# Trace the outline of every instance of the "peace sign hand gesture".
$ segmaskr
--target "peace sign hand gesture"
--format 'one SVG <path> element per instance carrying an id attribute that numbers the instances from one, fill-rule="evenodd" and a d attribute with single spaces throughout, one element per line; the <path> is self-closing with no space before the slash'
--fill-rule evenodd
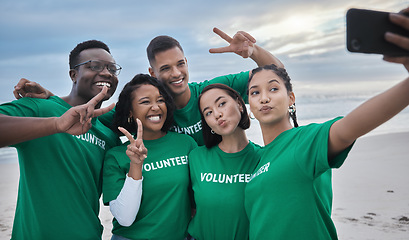
<path id="1" fill-rule="evenodd" d="M 117 128 L 127 137 L 130 142 L 130 143 L 127 147 L 126 153 L 129 158 L 130 158 L 131 162 L 131 164 L 142 165 L 144 161 L 144 160 L 147 156 L 147 150 L 143 143 L 142 134 L 143 136 L 143 127 L 141 121 L 138 119 L 136 119 L 137 125 L 138 125 L 137 130 L 137 135 L 135 140 L 132 135 L 125 129 L 121 127 Z"/>
<path id="2" fill-rule="evenodd" d="M 254 50 L 255 42 L 256 44 L 256 39 L 246 32 L 242 31 L 238 31 L 232 38 L 221 30 L 215 27 L 213 30 L 214 32 L 230 44 L 230 45 L 225 47 L 213 48 L 208 51 L 211 53 L 218 53 L 233 52 L 244 58 L 247 58 L 252 56 Z"/>
<path id="3" fill-rule="evenodd" d="M 108 90 L 108 88 L 104 86 L 100 93 L 99 93 L 88 102 L 85 104 L 76 106 L 71 108 L 61 116 L 56 119 L 55 123 L 55 127 L 59 133 L 63 132 L 68 133 L 74 135 L 78 135 L 86 133 L 92 126 L 91 122 L 92 118 L 97 117 L 103 114 L 108 112 L 114 108 L 115 104 L 111 104 L 110 106 L 104 108 L 94 109 L 105 96 Z"/>

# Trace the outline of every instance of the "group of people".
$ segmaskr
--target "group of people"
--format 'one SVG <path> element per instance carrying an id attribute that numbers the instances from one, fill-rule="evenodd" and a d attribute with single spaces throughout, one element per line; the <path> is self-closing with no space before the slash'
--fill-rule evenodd
<path id="1" fill-rule="evenodd" d="M 138 74 L 125 85 L 115 106 L 101 108 L 101 102 L 110 98 L 117 87 L 120 67 L 113 58 L 108 47 L 100 41 L 92 40 L 78 44 L 70 53 L 70 74 L 72 89 L 68 96 L 59 98 L 38 85 L 27 80 L 20 81 L 14 94 L 21 99 L 0 106 L 1 146 L 12 146 L 18 149 L 20 169 L 20 181 L 12 239 L 101 239 L 102 227 L 98 218 L 99 200 L 102 193 L 104 205 L 108 205 L 113 216 L 112 239 L 337 239 L 336 229 L 331 219 L 331 169 L 341 167 L 356 139 L 390 119 L 409 104 L 409 78 L 369 100 L 344 117 L 338 117 L 324 123 L 298 126 L 296 115 L 295 98 L 290 78 L 281 62 L 269 52 L 255 44 L 255 39 L 246 32 L 239 31 L 232 38 L 219 29 L 213 31 L 229 43 L 228 47 L 211 49 L 211 52 L 232 52 L 255 61 L 258 67 L 253 70 L 224 76 L 198 83 L 189 82 L 187 59 L 179 42 L 168 36 L 159 36 L 153 39 L 147 48 L 150 74 Z M 246 102 L 255 118 L 259 121 L 265 146 L 258 146 L 247 139 L 245 132 L 250 123 Z M 409 38 L 386 32 L 385 39 L 409 51 Z M 399 14 L 390 14 L 390 21 L 409 30 L 409 18 Z M 409 72 L 409 57 L 392 57 L 384 56 L 384 60 L 403 64 Z M 26 98 L 27 94 L 39 94 L 44 98 Z M 128 141 L 121 143 L 118 135 L 125 135 Z"/>

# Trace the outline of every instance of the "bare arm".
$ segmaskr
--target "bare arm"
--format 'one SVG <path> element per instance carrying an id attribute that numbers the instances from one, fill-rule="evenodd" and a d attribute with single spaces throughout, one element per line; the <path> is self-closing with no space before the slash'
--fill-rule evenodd
<path id="1" fill-rule="evenodd" d="M 70 108 L 69 110 L 60 117 L 41 118 L 31 117 L 13 117 L 0 114 L 0 147 L 8 146 L 30 140 L 54 134 L 63 132 L 75 135 L 79 135 L 87 132 L 92 127 L 91 120 L 93 118 L 101 115 L 113 109 L 114 105 L 100 109 L 95 109 L 95 107 L 103 98 L 106 94 L 108 88 L 104 87 L 102 91 L 93 98 L 88 103 Z"/>
<path id="2" fill-rule="evenodd" d="M 0 137 L 0 147 L 8 146 L 22 142 L 50 135 L 57 133 L 55 126 L 56 117 L 48 118 L 22 117 L 14 117 L 0 114 L 0 132 L 2 133 Z"/>
<path id="3" fill-rule="evenodd" d="M 229 46 L 216 48 L 213 48 L 208 51 L 211 53 L 218 53 L 233 52 L 245 58 L 249 57 L 255 61 L 258 66 L 262 66 L 271 64 L 275 64 L 279 67 L 285 68 L 281 61 L 268 51 L 255 44 L 256 43 L 256 39 L 246 32 L 242 31 L 237 32 L 232 38 L 221 30 L 217 28 L 214 28 L 213 31 L 223 39 L 229 43 Z"/>
<path id="4" fill-rule="evenodd" d="M 335 156 L 352 144 L 357 138 L 369 132 L 390 119 L 402 110 L 409 105 L 409 77 L 403 81 L 386 91 L 370 99 L 358 107 L 342 119 L 334 123 L 330 129 L 329 140 L 329 156 L 330 158 Z"/>
<path id="5" fill-rule="evenodd" d="M 409 78 L 408 78 L 388 90 L 370 99 L 354 110 L 344 118 L 334 123 L 330 130 L 329 141 L 329 157 L 330 159 L 338 154 L 349 146 L 359 137 L 369 132 L 390 119 L 402 110 L 409 105 Z M 409 38 L 386 32 L 385 37 L 386 40 L 403 48 L 409 50 Z M 401 26 L 408 30 L 409 30 L 409 17 L 397 14 L 391 14 L 390 18 L 391 22 Z M 409 71 L 409 57 L 392 57 L 384 56 L 385 61 L 400 63 Z M 402 11 L 409 11 L 409 9 L 405 9 Z"/>

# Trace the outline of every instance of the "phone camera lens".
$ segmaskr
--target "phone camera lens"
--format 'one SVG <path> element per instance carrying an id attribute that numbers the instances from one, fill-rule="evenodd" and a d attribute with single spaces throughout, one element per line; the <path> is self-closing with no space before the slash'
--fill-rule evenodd
<path id="1" fill-rule="evenodd" d="M 351 45 L 352 49 L 356 51 L 360 50 L 361 46 L 360 41 L 357 39 L 352 39 L 351 41 Z"/>

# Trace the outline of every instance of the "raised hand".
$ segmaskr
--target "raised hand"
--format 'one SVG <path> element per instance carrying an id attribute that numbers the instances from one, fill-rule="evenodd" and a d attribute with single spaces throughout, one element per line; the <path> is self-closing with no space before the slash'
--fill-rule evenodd
<path id="1" fill-rule="evenodd" d="M 20 80 L 14 88 L 14 89 L 13 93 L 16 99 L 19 99 L 25 97 L 39 98 L 46 99 L 53 95 L 51 92 L 41 86 L 39 83 L 31 81 L 27 79 L 23 78 L 20 79 Z"/>
<path id="2" fill-rule="evenodd" d="M 132 163 L 138 165 L 142 165 L 144 161 L 144 160 L 147 156 L 147 150 L 144 145 L 142 136 L 143 134 L 143 127 L 141 121 L 138 119 L 136 119 L 137 125 L 138 125 L 137 130 L 137 135 L 135 140 L 132 135 L 125 129 L 121 127 L 117 128 L 129 139 L 130 143 L 127 147 L 126 153 L 129 158 L 130 158 L 131 162 Z"/>
<path id="3" fill-rule="evenodd" d="M 256 41 L 251 35 L 246 32 L 242 31 L 238 31 L 232 38 L 221 30 L 217 28 L 214 28 L 213 31 L 223 39 L 229 43 L 229 46 L 216 48 L 213 48 L 208 51 L 211 53 L 218 53 L 233 52 L 243 57 L 243 58 L 247 58 L 251 56 L 253 54 L 254 48 Z"/>
<path id="4" fill-rule="evenodd" d="M 112 110 L 116 104 L 111 104 L 110 106 L 103 108 L 95 109 L 95 107 L 105 96 L 108 90 L 108 89 L 105 85 L 100 93 L 99 93 L 88 102 L 85 104 L 76 106 L 71 108 L 65 113 L 60 117 L 56 119 L 56 126 L 57 132 L 63 132 L 68 133 L 74 135 L 78 135 L 86 133 L 92 126 L 91 121 L 93 117 L 97 117 Z"/>
<path id="5" fill-rule="evenodd" d="M 405 29 L 409 31 L 409 18 L 406 14 L 406 17 L 403 13 L 409 14 L 409 8 L 405 8 L 407 9 L 404 9 L 400 12 L 401 14 L 394 13 L 390 14 L 389 17 L 390 21 L 395 24 L 400 26 Z M 388 32 L 385 35 L 385 39 L 390 42 L 404 49 L 409 50 L 409 38 L 394 33 Z M 408 71 L 409 71 L 409 57 L 407 56 L 398 57 L 384 56 L 384 60 L 390 62 L 399 63 L 403 64 Z"/>

